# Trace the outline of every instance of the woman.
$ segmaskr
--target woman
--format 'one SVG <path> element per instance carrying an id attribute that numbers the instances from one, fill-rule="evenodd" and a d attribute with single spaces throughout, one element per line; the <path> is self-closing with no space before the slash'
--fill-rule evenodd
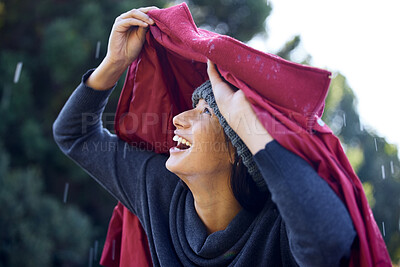
<path id="1" fill-rule="evenodd" d="M 125 70 L 138 56 L 145 41 L 147 28 L 155 23 L 145 14 L 153 7 L 128 11 L 116 19 L 110 37 L 107 55 L 97 69 L 84 75 L 82 82 L 68 100 L 54 124 L 54 136 L 62 151 L 74 160 L 132 212 L 138 216 L 146 232 L 154 266 L 225 266 L 229 265 L 248 266 L 336 266 L 347 263 L 350 256 L 351 246 L 356 235 L 346 207 L 330 188 L 306 162 L 278 144 L 262 126 L 242 92 L 233 88 L 222 79 L 212 63 L 208 61 L 208 73 L 210 80 L 195 90 L 192 97 L 194 108 L 178 115 L 174 118 L 176 146 L 171 148 L 169 157 L 130 147 L 102 127 L 100 120 L 101 114 L 114 85 Z M 94 113 L 96 119 L 82 132 L 81 113 Z M 108 149 L 99 151 L 99 145 Z"/>

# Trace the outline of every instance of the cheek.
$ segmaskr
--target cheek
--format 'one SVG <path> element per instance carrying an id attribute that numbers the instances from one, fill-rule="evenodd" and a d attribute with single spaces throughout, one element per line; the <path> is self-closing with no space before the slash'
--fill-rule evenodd
<path id="1" fill-rule="evenodd" d="M 208 162 L 218 161 L 218 163 L 226 161 L 230 162 L 229 161 L 229 150 L 222 127 L 217 123 L 210 123 L 202 125 L 201 130 L 196 132 L 195 136 L 195 140 L 197 145 L 196 150 L 199 154 L 201 154 L 205 161 Z"/>

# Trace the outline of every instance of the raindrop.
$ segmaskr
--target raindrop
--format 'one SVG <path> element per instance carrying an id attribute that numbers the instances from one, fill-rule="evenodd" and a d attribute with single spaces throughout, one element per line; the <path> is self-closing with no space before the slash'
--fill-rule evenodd
<path id="1" fill-rule="evenodd" d="M 66 183 L 65 186 L 64 191 L 63 202 L 66 203 L 67 201 L 69 187 L 69 183 Z"/>
<path id="2" fill-rule="evenodd" d="M 215 31 L 216 32 L 220 34 L 224 34 L 228 33 L 229 29 L 229 28 L 228 24 L 224 23 L 220 23 L 216 26 Z"/>
<path id="3" fill-rule="evenodd" d="M 382 224 L 383 236 L 385 236 L 385 225 L 383 221 Z"/>
<path id="4" fill-rule="evenodd" d="M 385 179 L 385 168 L 383 164 L 381 167 L 382 175 L 382 179 Z"/>
<path id="5" fill-rule="evenodd" d="M 96 53 L 95 58 L 98 59 L 99 57 L 100 50 L 101 44 L 100 40 L 99 42 L 98 40 L 96 47 Z"/>
<path id="6" fill-rule="evenodd" d="M 213 44 L 211 44 L 209 52 L 211 53 L 212 50 L 215 49 L 215 45 Z"/>
<path id="7" fill-rule="evenodd" d="M 324 121 L 320 118 L 319 119 L 318 117 L 317 122 L 320 126 L 324 126 L 325 125 Z"/>
<path id="8" fill-rule="evenodd" d="M 347 114 L 343 113 L 343 124 L 345 128 L 346 126 L 346 115 Z"/>
<path id="9" fill-rule="evenodd" d="M 378 151 L 377 142 L 376 138 L 374 138 L 374 142 L 376 151 Z"/>
<path id="10" fill-rule="evenodd" d="M 97 239 L 94 243 L 94 260 L 97 261 L 98 246 L 98 243 Z"/>
<path id="11" fill-rule="evenodd" d="M 22 62 L 18 62 L 16 68 L 14 76 L 14 83 L 18 83 L 20 76 L 23 64 Z"/>
<path id="12" fill-rule="evenodd" d="M 115 258 L 115 250 L 116 240 L 113 240 L 112 247 L 112 259 L 114 262 Z"/>
<path id="13" fill-rule="evenodd" d="M 93 265 L 93 249 L 91 246 L 89 253 L 89 265 L 87 266 L 92 267 Z"/>
<path id="14" fill-rule="evenodd" d="M 391 173 L 394 174 L 394 166 L 393 161 L 390 161 Z"/>
<path id="15" fill-rule="evenodd" d="M 399 232 L 400 230 L 400 217 L 399 219 L 399 223 L 398 228 L 399 226 Z"/>
<path id="16" fill-rule="evenodd" d="M 126 152 L 128 148 L 128 143 L 125 142 L 124 146 L 123 155 L 123 159 L 126 159 Z"/>

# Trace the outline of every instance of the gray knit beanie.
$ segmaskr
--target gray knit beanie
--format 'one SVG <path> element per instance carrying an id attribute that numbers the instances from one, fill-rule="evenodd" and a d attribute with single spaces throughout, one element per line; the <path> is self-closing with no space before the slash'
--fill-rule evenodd
<path id="1" fill-rule="evenodd" d="M 210 81 L 208 80 L 197 88 L 192 95 L 193 108 L 196 107 L 200 99 L 204 99 L 207 103 L 213 110 L 219 121 L 225 133 L 229 138 L 236 149 L 239 156 L 241 157 L 244 164 L 247 168 L 250 175 L 251 175 L 257 186 L 261 191 L 266 191 L 267 189 L 265 182 L 261 174 L 254 161 L 251 153 L 247 147 L 241 139 L 228 124 L 225 119 L 221 114 L 215 100 Z"/>

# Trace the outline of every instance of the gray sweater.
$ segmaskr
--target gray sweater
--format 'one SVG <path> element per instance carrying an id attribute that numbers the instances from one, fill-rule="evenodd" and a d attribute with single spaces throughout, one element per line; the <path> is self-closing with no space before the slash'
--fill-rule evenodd
<path id="1" fill-rule="evenodd" d="M 54 137 L 61 150 L 92 176 L 99 183 L 132 212 L 137 215 L 147 234 L 153 262 L 155 266 L 322 266 L 338 266 L 346 262 L 350 255 L 351 246 L 356 235 L 350 216 L 345 206 L 328 185 L 307 162 L 284 148 L 275 141 L 268 143 L 265 148 L 257 153 L 254 158 L 268 186 L 270 196 L 261 212 L 254 214 L 242 209 L 224 230 L 208 235 L 205 227 L 196 213 L 192 194 L 179 180 L 177 176 L 167 170 L 165 166 L 166 156 L 132 147 L 102 127 L 101 116 L 112 89 L 105 91 L 95 91 L 84 84 L 91 71 L 83 76 L 82 82 L 73 93 L 61 111 L 53 126 Z"/>

